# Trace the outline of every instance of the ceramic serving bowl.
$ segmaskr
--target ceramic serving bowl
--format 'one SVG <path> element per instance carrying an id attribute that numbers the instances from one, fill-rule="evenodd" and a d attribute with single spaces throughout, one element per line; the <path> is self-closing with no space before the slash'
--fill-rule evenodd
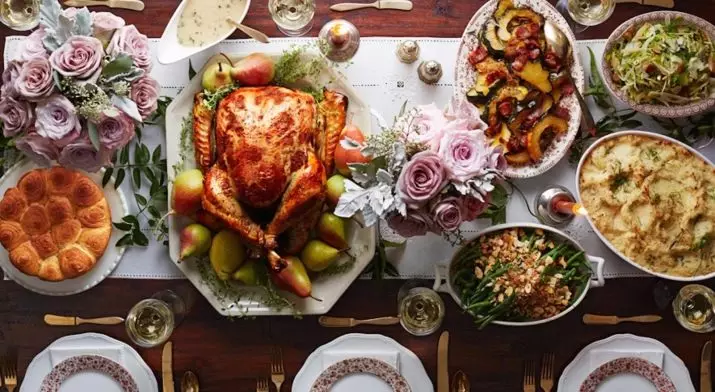
<path id="1" fill-rule="evenodd" d="M 620 101 L 634 110 L 651 116 L 669 118 L 681 118 L 701 114 L 715 108 L 715 98 L 709 98 L 686 105 L 672 106 L 649 104 L 639 104 L 633 101 L 623 92 L 616 85 L 612 77 L 612 69 L 605 57 L 622 38 L 623 34 L 631 28 L 637 29 L 646 22 L 662 22 L 666 20 L 679 19 L 705 32 L 715 43 L 715 26 L 702 18 L 685 13 L 673 11 L 657 11 L 637 16 L 621 24 L 608 38 L 601 60 L 604 82 L 611 93 Z"/>
<path id="2" fill-rule="evenodd" d="M 228 38 L 236 29 L 233 29 L 215 41 L 199 47 L 191 47 L 180 44 L 178 38 L 178 30 L 179 20 L 184 9 L 187 5 L 189 1 L 197 1 L 195 0 L 183 0 L 174 13 L 164 31 L 160 40 L 157 57 L 158 62 L 162 64 L 171 64 L 187 58 L 219 43 Z M 252 0 L 244 0 L 244 8 L 237 13 L 235 20 L 241 24 L 247 14 Z"/>
<path id="3" fill-rule="evenodd" d="M 592 279 L 572 305 L 553 317 L 539 320 L 519 322 L 505 321 L 496 320 L 492 324 L 507 326 L 524 327 L 544 324 L 558 319 L 566 315 L 578 306 L 585 297 L 591 287 L 601 287 L 606 283 L 603 274 L 605 259 L 585 254 L 592 266 Z M 541 229 L 545 232 L 549 233 L 550 237 L 557 243 L 567 243 L 573 246 L 573 247 L 586 253 L 584 249 L 579 243 L 563 232 L 554 228 L 540 224 L 532 223 L 515 223 L 511 224 L 504 224 L 493 226 L 478 233 L 466 246 L 471 243 L 477 241 L 482 237 L 492 233 L 515 228 L 534 229 Z M 449 294 L 460 307 L 464 307 L 454 285 L 454 279 L 456 272 L 455 260 L 460 251 L 457 251 L 448 264 L 435 266 L 435 272 L 436 276 L 433 288 L 437 291 Z"/>
<path id="4" fill-rule="evenodd" d="M 693 148 L 681 142 L 669 137 L 660 134 L 649 132 L 633 130 L 627 130 L 614 133 L 603 137 L 593 144 L 586 150 L 581 159 L 577 168 L 576 176 L 577 196 L 579 200 L 582 200 L 581 193 L 580 179 L 583 166 L 593 150 L 603 143 L 611 139 L 621 137 L 627 135 L 637 135 L 659 139 L 681 146 L 697 157 L 712 165 L 709 159 Z M 586 215 L 587 220 L 595 232 L 604 244 L 608 246 L 614 253 L 627 262 L 637 268 L 649 274 L 665 279 L 677 281 L 688 282 L 703 281 L 715 277 L 715 272 L 705 275 L 690 277 L 675 276 L 652 271 L 637 263 L 617 249 L 600 231 L 589 216 Z"/>

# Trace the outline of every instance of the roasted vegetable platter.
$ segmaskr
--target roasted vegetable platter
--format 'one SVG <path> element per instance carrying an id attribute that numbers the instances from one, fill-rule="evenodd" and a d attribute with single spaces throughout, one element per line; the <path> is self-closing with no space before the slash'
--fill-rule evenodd
<path id="1" fill-rule="evenodd" d="M 578 132 L 581 112 L 573 92 L 575 88 L 584 89 L 584 70 L 577 55 L 567 60 L 560 58 L 548 49 L 544 35 L 544 22 L 549 20 L 565 33 L 575 49 L 575 39 L 565 20 L 551 5 L 544 1 L 502 0 L 491 0 L 474 15 L 464 32 L 456 63 L 455 94 L 465 96 L 479 109 L 483 119 L 489 125 L 487 135 L 504 149 L 508 164 L 506 175 L 513 178 L 527 178 L 540 175 L 555 165 L 566 153 Z M 570 72 L 575 87 L 569 80 L 565 72 Z"/>

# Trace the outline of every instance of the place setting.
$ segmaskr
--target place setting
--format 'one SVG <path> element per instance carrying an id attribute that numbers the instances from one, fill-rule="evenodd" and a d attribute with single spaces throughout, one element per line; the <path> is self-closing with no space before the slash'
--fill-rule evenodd
<path id="1" fill-rule="evenodd" d="M 461 353 L 464 335 L 487 347 L 493 330 L 604 331 L 600 338 L 574 350 L 525 355 L 505 384 L 533 391 L 680 391 L 711 390 L 712 343 L 699 341 L 699 374 L 673 336 L 685 341 L 715 331 L 715 294 L 707 282 L 715 276 L 715 115 L 715 25 L 669 0 L 632 1 L 653 8 L 615 25 L 612 18 L 628 1 L 487 0 L 466 15 L 461 38 L 382 37 L 364 22 L 424 15 L 424 4 L 405 0 L 330 4 L 316 0 L 271 0 L 258 5 L 250 0 L 182 0 L 160 16 L 161 37 L 145 36 L 148 3 L 137 0 L 7 0 L 0 3 L 0 23 L 24 35 L 6 36 L 0 103 L 2 174 L 0 181 L 0 264 L 6 284 L 74 305 L 33 316 L 35 330 L 62 331 L 45 348 L 22 342 L 22 357 L 1 332 L 0 387 L 12 391 L 198 392 L 202 390 L 326 391 L 466 392 L 479 389 L 486 374 Z M 268 316 L 272 331 L 285 320 L 325 335 L 309 347 L 272 344 L 251 346 L 248 355 L 236 350 L 236 362 L 264 360 L 230 387 L 211 377 L 210 358 L 196 358 L 183 329 L 194 339 L 221 339 L 210 330 L 225 318 L 237 329 Z M 613 288 L 612 279 L 654 279 L 653 302 L 660 312 L 605 314 L 592 307 Z M 106 278 L 124 278 L 123 295 L 136 295 L 130 308 L 88 308 L 79 315 L 65 312 L 108 285 Z M 403 279 L 375 310 L 347 308 L 342 300 L 370 287 L 369 279 Z M 188 283 L 139 297 L 131 288 L 145 279 L 187 279 Z M 221 319 L 207 322 L 191 310 L 198 306 L 215 310 Z M 582 31 L 596 31 L 608 39 L 578 40 Z M 230 347 L 234 342 L 211 340 L 214 347 Z M 659 335 L 672 326 L 679 335 Z M 230 39 L 238 31 L 250 39 Z"/>

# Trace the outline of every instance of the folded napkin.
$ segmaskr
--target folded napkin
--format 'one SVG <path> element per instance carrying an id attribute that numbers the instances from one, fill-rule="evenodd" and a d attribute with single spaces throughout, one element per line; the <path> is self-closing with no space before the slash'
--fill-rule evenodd
<path id="1" fill-rule="evenodd" d="M 61 362 L 72 357 L 87 355 L 96 355 L 104 357 L 123 365 L 124 363 L 124 351 L 121 346 L 113 345 L 107 345 L 105 346 L 79 347 L 64 347 L 50 348 L 50 358 L 52 367 L 56 366 Z"/>
<path id="2" fill-rule="evenodd" d="M 611 349 L 596 349 L 589 352 L 590 368 L 591 372 L 606 363 L 619 358 L 632 357 L 643 359 L 651 362 L 661 368 L 663 367 L 664 353 L 662 350 L 633 350 L 623 349 L 619 350 Z"/>
<path id="3" fill-rule="evenodd" d="M 384 362 L 392 366 L 400 373 L 399 360 L 399 351 L 389 351 L 384 351 L 326 351 L 322 353 L 323 371 L 334 364 L 347 359 L 354 358 L 373 358 Z"/>

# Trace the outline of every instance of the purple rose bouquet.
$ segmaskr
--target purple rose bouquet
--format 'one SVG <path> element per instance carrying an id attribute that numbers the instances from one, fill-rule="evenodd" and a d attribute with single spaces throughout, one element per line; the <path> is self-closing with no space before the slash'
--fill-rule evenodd
<path id="1" fill-rule="evenodd" d="M 462 223 L 475 220 L 486 212 L 492 201 L 492 194 L 498 186 L 506 164 L 502 151 L 490 144 L 484 133 L 487 127 L 474 106 L 465 101 L 454 99 L 445 111 L 439 110 L 434 104 L 417 107 L 400 119 L 392 129 L 385 129 L 382 133 L 368 137 L 365 143 L 358 143 L 352 140 L 340 141 L 345 148 L 360 148 L 363 155 L 372 157 L 371 162 L 364 164 L 350 164 L 352 180 L 345 180 L 346 192 L 341 196 L 335 213 L 343 217 L 350 217 L 361 211 L 368 226 L 383 220 L 396 232 L 405 237 L 421 236 L 430 232 L 450 238 L 452 234 L 458 234 Z"/>
<path id="2" fill-rule="evenodd" d="M 56 160 L 61 165 L 94 172 L 109 164 L 114 153 L 128 144 L 135 135 L 135 127 L 150 117 L 156 111 L 160 86 L 149 74 L 152 64 L 147 38 L 132 25 L 127 26 L 122 18 L 106 12 L 90 12 L 86 9 L 68 8 L 63 11 L 57 0 L 43 0 L 40 27 L 27 38 L 17 59 L 10 61 L 2 75 L 2 87 L 0 91 L 0 119 L 4 138 L 14 138 L 17 149 L 40 165 L 47 165 Z"/>

